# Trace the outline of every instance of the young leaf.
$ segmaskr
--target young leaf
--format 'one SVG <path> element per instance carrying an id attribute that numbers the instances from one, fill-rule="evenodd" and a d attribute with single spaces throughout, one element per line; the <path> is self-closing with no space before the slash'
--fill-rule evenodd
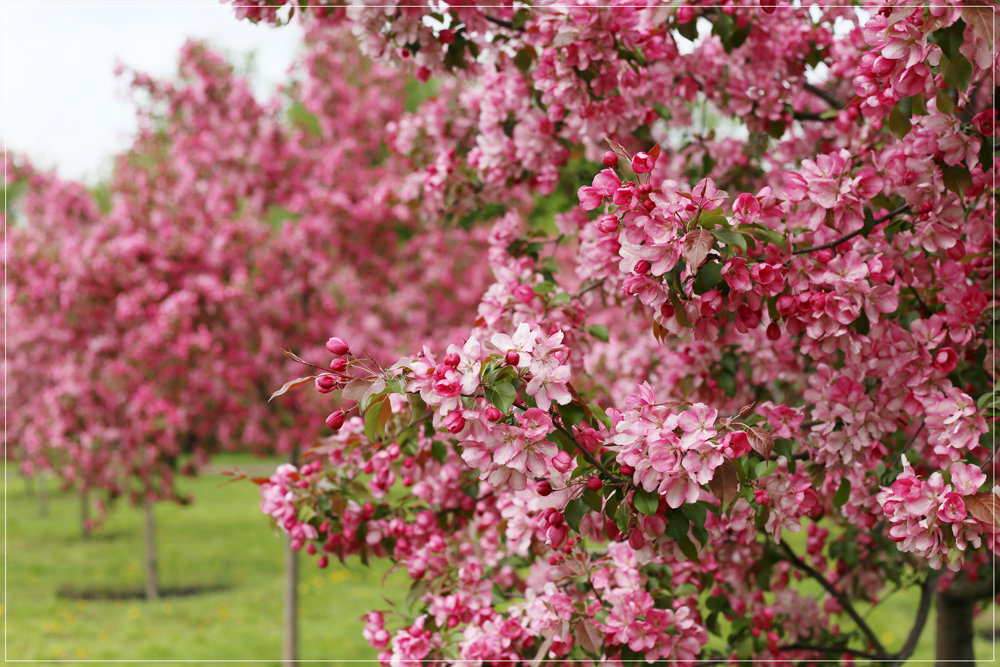
<path id="1" fill-rule="evenodd" d="M 714 238 L 711 233 L 703 229 L 694 229 L 684 237 L 682 254 L 688 266 L 693 270 L 700 266 L 705 260 L 714 243 Z"/>
<path id="2" fill-rule="evenodd" d="M 724 244 L 738 247 L 745 254 L 747 251 L 747 243 L 744 235 L 734 231 L 726 229 L 715 229 L 710 232 L 714 237 Z"/>
<path id="3" fill-rule="evenodd" d="M 487 386 L 485 389 L 486 398 L 504 414 L 508 414 L 516 397 L 516 388 L 509 382 L 499 382 L 491 386 Z"/>
<path id="4" fill-rule="evenodd" d="M 573 629 L 573 635 L 580 647 L 589 654 L 596 655 L 600 655 L 603 642 L 603 635 L 592 621 L 586 618 L 580 618 L 576 623 Z"/>
<path id="5" fill-rule="evenodd" d="M 383 403 L 388 403 L 387 399 L 383 398 L 372 402 L 368 407 L 365 413 L 364 418 L 365 435 L 371 441 L 376 440 L 378 435 L 378 424 Z"/>
<path id="6" fill-rule="evenodd" d="M 889 115 L 888 121 L 889 129 L 897 138 L 902 139 L 910 132 L 911 126 L 911 120 L 897 107 L 893 108 Z"/>
<path id="7" fill-rule="evenodd" d="M 964 91 L 968 88 L 972 74 L 972 65 L 960 52 L 956 52 L 953 58 L 949 59 L 943 70 L 943 76 L 944 82 L 953 87 L 959 91 Z"/>
<path id="8" fill-rule="evenodd" d="M 281 396 L 291 389 L 314 380 L 318 376 L 312 375 L 314 376 L 301 377 L 287 382 L 279 389 L 272 394 L 268 400 L 269 401 L 276 397 Z"/>
<path id="9" fill-rule="evenodd" d="M 965 497 L 964 500 L 969 515 L 981 523 L 995 527 L 1000 527 L 1000 499 L 991 493 L 981 493 L 973 496 Z"/>
<path id="10" fill-rule="evenodd" d="M 694 328 L 688 317 L 685 308 L 676 293 L 671 290 L 668 294 L 671 303 L 675 310 L 675 317 L 680 325 L 689 328 Z"/>
<path id="11" fill-rule="evenodd" d="M 735 463 L 726 457 L 720 466 L 715 470 L 713 478 L 709 483 L 709 487 L 713 494 L 719 498 L 723 507 L 727 507 L 736 499 L 739 489 L 739 484 L 738 473 Z"/>
<path id="12" fill-rule="evenodd" d="M 762 456 L 766 460 L 770 459 L 771 454 L 774 448 L 774 441 L 773 437 L 769 432 L 757 427 L 752 427 L 747 430 L 746 434 L 752 449 Z"/>

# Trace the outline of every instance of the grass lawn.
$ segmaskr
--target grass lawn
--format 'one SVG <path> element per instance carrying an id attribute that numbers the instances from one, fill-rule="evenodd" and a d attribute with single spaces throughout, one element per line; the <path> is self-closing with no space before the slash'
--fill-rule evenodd
<path id="1" fill-rule="evenodd" d="M 41 516 L 38 498 L 30 494 L 12 466 L 6 466 L 6 595 L 3 609 L 7 660 L 196 660 L 267 660 L 276 665 L 281 655 L 283 540 L 272 532 L 266 518 L 258 511 L 257 487 L 248 481 L 219 486 L 226 478 L 213 475 L 179 482 L 196 497 L 188 508 L 165 503 L 156 508 L 161 587 L 226 586 L 225 590 L 149 603 L 144 600 L 77 600 L 58 597 L 59 589 L 141 589 L 143 583 L 142 512 L 123 503 L 112 509 L 103 526 L 86 541 L 80 536 L 80 502 L 77 494 L 56 492 L 54 481 L 48 480 L 49 516 Z M 403 600 L 409 584 L 404 574 L 389 575 L 384 590 L 379 585 L 386 566 L 379 564 L 370 569 L 355 560 L 343 567 L 334 559 L 326 571 L 315 568 L 314 559 L 300 555 L 300 660 L 374 660 L 375 652 L 361 636 L 361 614 L 371 608 L 388 608 L 382 596 Z M 252 458 L 228 457 L 222 463 L 273 470 L 276 463 L 263 465 Z"/>
<path id="2" fill-rule="evenodd" d="M 81 600 L 58 597 L 59 589 L 142 589 L 142 512 L 122 504 L 113 508 L 103 526 L 88 541 L 80 538 L 80 499 L 74 494 L 57 492 L 49 479 L 49 513 L 41 517 L 38 498 L 28 493 L 24 481 L 8 465 L 6 484 L 6 596 L 3 608 L 7 659 L 108 661 L 190 660 L 207 663 L 216 660 L 265 660 L 277 665 L 281 650 L 283 539 L 275 535 L 257 508 L 257 487 L 246 481 L 220 486 L 227 478 L 209 475 L 180 483 L 196 497 L 189 508 L 163 503 L 155 511 L 162 587 L 225 586 L 224 590 L 149 603 L 144 600 Z M 320 570 L 303 553 L 300 568 L 300 659 L 321 661 L 374 660 L 375 653 L 362 638 L 360 615 L 371 608 L 389 608 L 382 596 L 402 602 L 410 583 L 404 573 L 392 573 L 381 587 L 384 563 L 369 569 L 355 560 L 345 567 L 334 560 L 328 570 Z M 873 627 L 890 649 L 900 646 L 909 630 L 916 603 L 915 591 L 895 596 L 870 616 Z M 274 469 L 276 462 L 262 463 L 251 458 L 231 456 L 220 460 L 221 466 L 239 466 L 258 474 Z M 934 617 L 928 623 L 913 661 L 933 659 Z M 976 641 L 976 656 L 987 663 L 993 654 L 993 643 L 979 636 Z M 976 621 L 979 630 L 991 627 L 988 613 Z"/>

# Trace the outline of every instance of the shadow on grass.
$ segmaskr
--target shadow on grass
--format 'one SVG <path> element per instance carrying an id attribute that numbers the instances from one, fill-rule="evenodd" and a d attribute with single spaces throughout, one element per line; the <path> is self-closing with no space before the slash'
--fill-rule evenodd
<path id="1" fill-rule="evenodd" d="M 103 589 L 94 588 L 88 589 L 80 589 L 68 587 L 62 587 L 57 592 L 57 596 L 64 599 L 87 600 L 93 601 L 106 600 L 110 601 L 140 599 L 146 599 L 145 588 Z M 174 587 L 164 587 L 159 592 L 159 598 L 185 597 L 230 590 L 230 585 L 196 585 L 198 586 Z"/>

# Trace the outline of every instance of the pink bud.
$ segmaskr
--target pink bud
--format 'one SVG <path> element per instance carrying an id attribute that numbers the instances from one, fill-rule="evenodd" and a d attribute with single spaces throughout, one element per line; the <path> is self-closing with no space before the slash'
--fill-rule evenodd
<path id="1" fill-rule="evenodd" d="M 648 260 L 639 260 L 634 267 L 633 272 L 638 275 L 644 275 L 650 271 L 651 265 Z"/>
<path id="2" fill-rule="evenodd" d="M 456 434 L 462 431 L 466 425 L 466 421 L 459 411 L 451 411 L 444 419 L 444 424 L 447 430 L 452 434 Z"/>
<path id="3" fill-rule="evenodd" d="M 519 353 L 513 350 L 509 350 L 505 356 L 505 363 L 510 366 L 517 366 L 520 360 Z"/>
<path id="4" fill-rule="evenodd" d="M 499 409 L 494 406 L 491 406 L 485 410 L 485 416 L 487 420 L 492 422 L 496 422 L 502 419 L 503 415 Z"/>
<path id="5" fill-rule="evenodd" d="M 425 66 L 421 66 L 416 69 L 415 75 L 418 80 L 423 83 L 428 81 L 430 77 L 431 73 L 429 69 Z"/>
<path id="6" fill-rule="evenodd" d="M 620 472 L 624 475 L 630 476 L 634 474 L 635 470 L 632 466 L 623 463 L 620 467 Z"/>
<path id="7" fill-rule="evenodd" d="M 596 492 L 602 488 L 603 484 L 602 480 L 598 477 L 595 476 L 588 479 L 586 484 L 589 489 Z"/>
<path id="8" fill-rule="evenodd" d="M 754 492 L 754 500 L 757 504 L 762 505 L 768 504 L 769 500 L 769 495 L 767 491 L 763 489 L 756 489 Z"/>
<path id="9" fill-rule="evenodd" d="M 572 464 L 572 457 L 566 452 L 561 450 L 553 457 L 552 462 L 553 466 L 560 472 L 567 472 L 570 468 Z"/>
<path id="10" fill-rule="evenodd" d="M 619 161 L 618 155 L 612 151 L 607 151 L 604 155 L 602 161 L 605 166 L 610 168 L 614 168 L 618 165 Z"/>
<path id="11" fill-rule="evenodd" d="M 639 152 L 632 158 L 631 165 L 634 172 L 638 174 L 648 173 L 652 171 L 655 165 L 655 158 L 644 152 Z"/>
<path id="12" fill-rule="evenodd" d="M 438 32 L 438 38 L 441 43 L 447 45 L 453 43 L 455 39 L 455 34 L 453 30 L 448 29 L 444 29 Z"/>
<path id="13" fill-rule="evenodd" d="M 331 354 L 340 355 L 348 354 L 350 350 L 348 344 L 342 338 L 336 337 L 330 337 L 326 343 L 326 347 Z"/>
<path id="14" fill-rule="evenodd" d="M 682 25 L 690 22 L 694 17 L 694 11 L 692 6 L 688 4 L 681 4 L 676 11 L 676 20 L 678 24 Z"/>
<path id="15" fill-rule="evenodd" d="M 306 546 L 306 550 L 309 555 L 315 555 L 317 551 L 316 547 L 314 542 L 309 542 Z"/>
<path id="16" fill-rule="evenodd" d="M 609 234 L 617 232 L 619 228 L 619 222 L 617 217 L 613 215 L 606 215 L 599 218 L 597 225 L 599 231 Z"/>
<path id="17" fill-rule="evenodd" d="M 327 427 L 335 431 L 339 430 L 344 425 L 345 419 L 345 415 L 343 411 L 339 410 L 328 415 L 325 421 Z"/>
<path id="18" fill-rule="evenodd" d="M 445 356 L 443 362 L 444 364 L 453 368 L 457 367 L 460 362 L 460 358 L 458 354 L 454 353 L 450 353 Z"/>
<path id="19" fill-rule="evenodd" d="M 328 566 L 329 562 L 328 558 L 324 555 L 319 558 L 317 562 L 317 566 L 321 569 L 325 569 Z"/>
<path id="20" fill-rule="evenodd" d="M 545 497 L 551 494 L 553 489 L 549 481 L 545 480 L 539 482 L 537 488 L 537 493 L 541 496 Z"/>
<path id="21" fill-rule="evenodd" d="M 327 374 L 323 374 L 316 378 L 315 383 L 316 389 L 321 393 L 328 393 L 332 391 L 336 388 L 336 379 L 331 375 Z"/>
<path id="22" fill-rule="evenodd" d="M 331 361 L 330 366 L 331 370 L 335 372 L 341 373 L 347 369 L 348 365 L 348 360 L 342 357 L 337 357 Z"/>

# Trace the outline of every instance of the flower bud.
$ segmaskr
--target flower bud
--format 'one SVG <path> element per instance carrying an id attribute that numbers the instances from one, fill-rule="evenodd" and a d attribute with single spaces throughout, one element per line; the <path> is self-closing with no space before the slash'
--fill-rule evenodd
<path id="1" fill-rule="evenodd" d="M 537 488 L 537 493 L 541 496 L 545 497 L 551 494 L 553 490 L 551 485 L 549 481 L 545 480 L 539 482 Z"/>
<path id="2" fill-rule="evenodd" d="M 317 566 L 321 569 L 325 569 L 329 563 L 328 557 L 324 555 L 319 558 L 317 562 Z"/>
<path id="3" fill-rule="evenodd" d="M 348 360 L 342 357 L 337 357 L 331 361 L 330 366 L 331 370 L 335 372 L 340 373 L 344 372 L 348 366 Z"/>
<path id="4" fill-rule="evenodd" d="M 566 452 L 561 450 L 553 457 L 552 462 L 553 466 L 560 472 L 566 473 L 569 470 L 572 464 L 572 457 Z"/>
<path id="5" fill-rule="evenodd" d="M 613 215 L 606 215 L 599 218 L 597 225 L 599 231 L 609 234 L 617 232 L 619 228 L 619 222 L 617 217 Z"/>
<path id="6" fill-rule="evenodd" d="M 520 360 L 519 353 L 513 350 L 509 350 L 505 356 L 505 363 L 510 366 L 517 366 Z"/>
<path id="7" fill-rule="evenodd" d="M 345 415 L 343 411 L 339 410 L 328 415 L 325 421 L 327 427 L 335 431 L 339 430 L 344 425 L 345 419 Z"/>
<path id="8" fill-rule="evenodd" d="M 762 505 L 768 504 L 769 500 L 769 495 L 767 491 L 763 489 L 756 489 L 753 494 L 754 496 L 754 500 L 757 504 Z"/>
<path id="9" fill-rule="evenodd" d="M 458 354 L 454 353 L 450 353 L 445 356 L 443 361 L 444 365 L 449 366 L 453 368 L 457 367 L 460 362 L 460 358 Z"/>
<path id="10" fill-rule="evenodd" d="M 634 172 L 638 174 L 648 173 L 652 171 L 655 165 L 655 158 L 644 152 L 639 152 L 632 158 L 631 165 Z"/>
<path id="11" fill-rule="evenodd" d="M 452 434 L 456 434 L 462 431 L 466 425 L 466 421 L 460 411 L 451 411 L 444 419 L 444 424 L 447 430 Z"/>
<path id="12" fill-rule="evenodd" d="M 586 484 L 589 489 L 596 492 L 602 488 L 603 484 L 602 480 L 596 476 L 587 480 Z"/>
<path id="13" fill-rule="evenodd" d="M 331 354 L 340 355 L 348 354 L 350 350 L 348 344 L 342 338 L 336 337 L 330 337 L 326 343 L 326 348 Z"/>
<path id="14" fill-rule="evenodd" d="M 491 406 L 485 410 L 485 416 L 487 420 L 492 422 L 496 422 L 502 419 L 504 415 L 499 409 L 494 406 Z"/>
<path id="15" fill-rule="evenodd" d="M 618 165 L 619 161 L 618 155 L 612 151 L 607 151 L 604 155 L 602 161 L 605 166 L 610 168 L 614 168 Z"/>
<path id="16" fill-rule="evenodd" d="M 336 388 L 336 380 L 332 375 L 326 374 L 322 374 L 316 378 L 315 383 L 316 389 L 321 393 L 328 393 L 332 391 Z"/>

